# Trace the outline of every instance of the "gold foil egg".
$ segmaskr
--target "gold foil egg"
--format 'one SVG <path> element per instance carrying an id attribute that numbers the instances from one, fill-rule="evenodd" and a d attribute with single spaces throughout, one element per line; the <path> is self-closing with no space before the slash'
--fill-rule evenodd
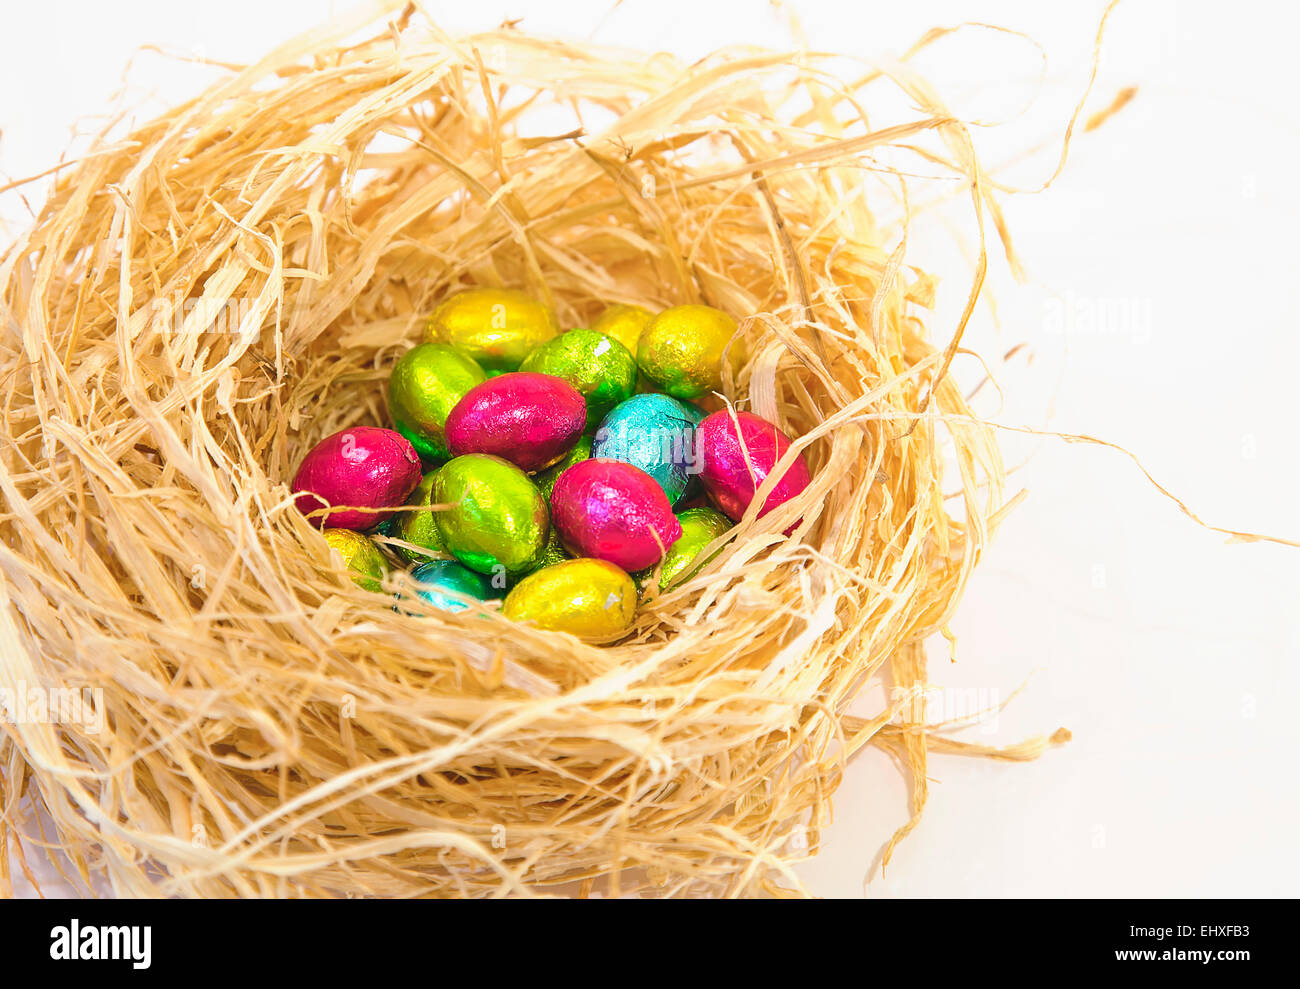
<path id="1" fill-rule="evenodd" d="M 504 616 L 519 622 L 530 622 L 544 629 L 567 632 L 578 636 L 607 638 L 619 634 L 631 624 L 637 604 L 637 590 L 630 576 L 618 567 L 602 560 L 580 558 L 566 560 L 538 570 L 519 582 L 506 597 L 503 608 Z"/>
<path id="2" fill-rule="evenodd" d="M 350 577 L 356 584 L 364 589 L 377 592 L 381 590 L 381 582 L 389 572 L 388 564 L 381 552 L 368 536 L 355 530 L 336 528 L 324 528 L 322 533 L 332 552 L 349 572 Z"/>
<path id="3" fill-rule="evenodd" d="M 624 304 L 616 304 L 608 307 L 604 311 L 590 327 L 591 330 L 610 336 L 622 343 L 634 356 L 637 352 L 638 340 L 643 329 L 654 317 L 653 313 L 640 306 Z"/>
<path id="4" fill-rule="evenodd" d="M 434 310 L 425 327 L 424 338 L 426 342 L 450 344 L 475 360 L 487 372 L 516 370 L 526 355 L 558 334 L 559 328 L 554 313 L 540 302 L 520 291 L 494 288 L 476 288 L 457 293 L 444 301 Z"/>
<path id="5" fill-rule="evenodd" d="M 653 318 L 641 332 L 636 351 L 637 362 L 644 376 L 673 398 L 690 400 L 722 390 L 722 365 L 724 354 L 737 326 L 735 320 L 720 310 L 705 305 L 684 305 L 667 309 Z"/>

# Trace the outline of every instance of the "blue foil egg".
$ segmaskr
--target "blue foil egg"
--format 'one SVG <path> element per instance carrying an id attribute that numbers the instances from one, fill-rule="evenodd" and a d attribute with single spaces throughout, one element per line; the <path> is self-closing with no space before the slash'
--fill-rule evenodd
<path id="1" fill-rule="evenodd" d="M 696 451 L 695 430 L 707 413 L 692 404 L 660 393 L 645 393 L 633 396 L 612 409 L 600 423 L 591 448 L 591 458 L 612 459 L 636 466 L 655 479 L 673 504 L 682 497 L 701 468 Z"/>
<path id="2" fill-rule="evenodd" d="M 438 608 L 450 612 L 466 611 L 470 606 L 452 595 L 457 594 L 481 600 L 487 600 L 502 596 L 493 587 L 490 578 L 469 569 L 454 561 L 448 560 L 437 560 L 420 565 L 411 571 L 411 577 L 420 585 L 417 591 L 419 597 Z"/>

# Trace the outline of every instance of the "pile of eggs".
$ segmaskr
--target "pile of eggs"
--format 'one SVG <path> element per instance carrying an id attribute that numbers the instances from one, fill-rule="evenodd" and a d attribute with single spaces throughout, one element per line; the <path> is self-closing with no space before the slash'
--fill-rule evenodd
<path id="1" fill-rule="evenodd" d="M 632 623 L 640 591 L 653 580 L 665 588 L 684 580 L 707 561 L 702 553 L 746 513 L 757 490 L 791 445 L 778 427 L 753 414 L 725 409 L 710 414 L 694 403 L 721 390 L 723 364 L 737 324 L 723 312 L 703 305 L 679 305 L 655 315 L 637 306 L 612 305 L 591 327 L 560 332 L 554 314 L 538 301 L 516 291 L 480 288 L 457 293 L 439 305 L 426 324 L 424 340 L 400 358 L 390 376 L 388 394 L 394 429 L 358 426 L 328 436 L 306 455 L 292 483 L 296 506 L 310 517 L 360 586 L 379 591 L 391 564 L 373 534 L 407 564 L 421 599 L 453 613 L 503 597 L 502 612 L 513 620 L 588 637 L 614 637 Z M 770 492 L 759 515 L 801 493 L 811 478 L 799 454 Z"/>

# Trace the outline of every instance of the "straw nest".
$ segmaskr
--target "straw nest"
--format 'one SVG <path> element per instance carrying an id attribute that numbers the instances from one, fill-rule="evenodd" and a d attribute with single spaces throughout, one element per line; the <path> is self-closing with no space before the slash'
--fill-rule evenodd
<path id="1" fill-rule="evenodd" d="M 847 81 L 812 55 L 732 50 L 688 66 L 668 57 L 533 40 L 513 30 L 454 40 L 407 13 L 390 22 L 335 24 L 286 47 L 60 172 L 46 206 L 3 258 L 0 684 L 96 699 L 81 717 L 9 719 L 0 738 L 0 786 L 7 841 L 39 811 L 57 827 L 47 846 L 122 895 L 473 895 L 561 892 L 756 895 L 801 892 L 790 863 L 814 852 L 848 759 L 870 743 L 891 751 L 912 777 L 914 813 L 924 804 L 926 751 L 961 748 L 913 720 L 897 694 L 871 718 L 847 713 L 867 685 L 924 686 L 923 640 L 944 628 L 1003 506 L 999 449 L 948 373 L 961 327 L 934 344 L 922 321 L 935 281 L 903 262 L 906 178 L 884 162 L 891 148 L 959 179 L 981 217 L 991 206 L 964 129 L 901 64 Z M 645 601 L 628 636 L 597 644 L 509 623 L 497 614 L 400 613 L 332 567 L 325 541 L 290 504 L 286 480 L 314 441 L 347 425 L 386 422 L 385 377 L 440 297 L 471 284 L 523 287 L 551 301 L 565 326 L 585 325 L 606 303 L 710 303 L 740 317 L 744 362 L 724 398 L 780 424 L 808 459 L 815 480 L 799 499 L 729 532 L 716 559 L 683 586 Z M 904 92 L 909 112 L 880 124 L 870 115 L 874 92 Z M 1027 758 L 1045 741 L 1000 754 Z"/>

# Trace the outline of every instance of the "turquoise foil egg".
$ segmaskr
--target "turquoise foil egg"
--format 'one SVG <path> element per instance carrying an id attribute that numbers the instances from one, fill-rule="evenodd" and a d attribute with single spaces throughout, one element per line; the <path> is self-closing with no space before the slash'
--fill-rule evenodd
<path id="1" fill-rule="evenodd" d="M 419 585 L 416 594 L 426 602 L 448 612 L 459 612 L 467 610 L 470 606 L 455 595 L 481 600 L 489 600 L 500 595 L 494 591 L 490 578 L 469 569 L 454 561 L 440 560 L 420 565 L 411 571 L 411 577 Z"/>
<path id="2" fill-rule="evenodd" d="M 616 460 L 636 466 L 654 479 L 664 491 L 671 504 L 680 500 L 701 468 L 697 454 L 695 430 L 707 413 L 692 404 L 660 393 L 644 393 L 632 397 L 616 406 L 601 422 L 592 444 L 591 457 Z"/>

